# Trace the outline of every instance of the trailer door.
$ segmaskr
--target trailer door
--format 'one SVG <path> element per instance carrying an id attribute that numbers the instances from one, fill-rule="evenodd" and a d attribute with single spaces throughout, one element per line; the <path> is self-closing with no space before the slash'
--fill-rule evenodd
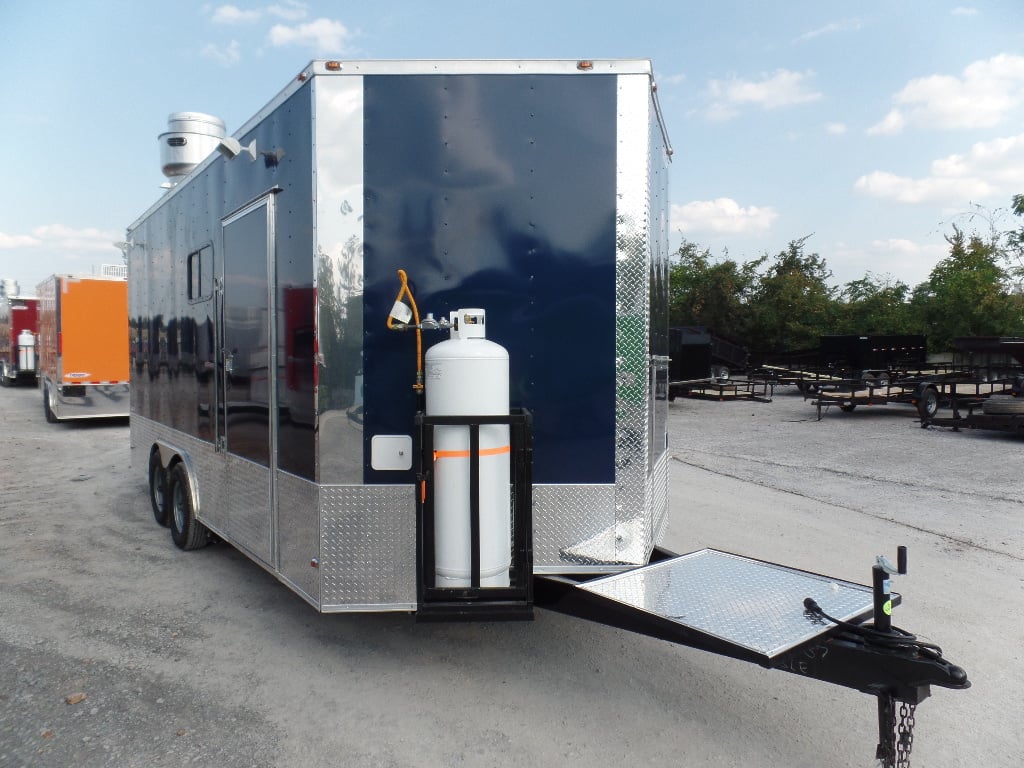
<path id="1" fill-rule="evenodd" d="M 228 455 L 234 489 L 229 500 L 232 533 L 239 543 L 272 565 L 274 533 L 273 475 L 276 468 L 276 382 L 273 373 L 276 369 L 274 265 L 274 195 L 267 195 L 223 219 L 223 249 L 222 274 L 219 393 L 222 405 L 218 410 L 218 431 L 222 438 L 220 446 Z"/>

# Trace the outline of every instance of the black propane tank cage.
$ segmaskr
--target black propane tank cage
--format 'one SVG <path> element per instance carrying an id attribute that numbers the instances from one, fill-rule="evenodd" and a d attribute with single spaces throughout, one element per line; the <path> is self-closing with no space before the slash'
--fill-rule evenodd
<path id="1" fill-rule="evenodd" d="M 529 620 L 533 619 L 532 476 L 531 414 L 526 409 L 516 409 L 508 415 L 482 416 L 429 416 L 419 412 L 416 417 L 416 429 L 419 445 L 417 478 L 420 490 L 417 496 L 417 542 L 418 606 L 415 618 L 420 621 L 476 620 Z M 438 426 L 465 426 L 469 431 L 469 516 L 471 585 L 461 588 L 437 587 L 435 580 L 434 428 Z M 512 525 L 510 587 L 481 587 L 480 522 L 480 451 L 479 428 L 485 424 L 507 424 L 510 428 L 510 457 Z"/>

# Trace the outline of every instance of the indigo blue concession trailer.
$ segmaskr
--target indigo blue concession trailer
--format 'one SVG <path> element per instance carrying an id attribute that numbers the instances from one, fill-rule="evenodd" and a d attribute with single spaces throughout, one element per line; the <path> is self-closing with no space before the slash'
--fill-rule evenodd
<path id="1" fill-rule="evenodd" d="M 709 549 L 677 557 L 657 546 L 668 514 L 668 168 L 672 153 L 657 101 L 650 62 L 643 60 L 549 61 L 315 61 L 231 137 L 217 117 L 175 112 L 159 143 L 170 190 L 128 229 L 132 374 L 131 434 L 133 465 L 147 467 L 153 512 L 181 549 L 195 549 L 215 537 L 241 550 L 321 612 L 406 611 L 421 619 L 527 619 L 538 605 L 869 692 L 879 697 L 881 756 L 901 759 L 895 705 L 916 706 L 934 684 L 963 689 L 967 676 L 933 648 L 889 627 L 889 576 L 868 587 Z"/>

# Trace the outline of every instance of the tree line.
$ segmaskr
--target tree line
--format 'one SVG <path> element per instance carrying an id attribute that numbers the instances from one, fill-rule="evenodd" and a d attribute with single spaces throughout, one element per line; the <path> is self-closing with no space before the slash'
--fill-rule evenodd
<path id="1" fill-rule="evenodd" d="M 978 208 L 967 219 L 988 222 L 988 233 L 968 232 L 956 224 L 945 237 L 950 252 L 932 270 L 927 280 L 913 287 L 891 277 L 871 273 L 838 287 L 831 284 L 832 274 L 823 256 L 807 251 L 807 237 L 791 241 L 784 251 L 740 263 L 730 258 L 714 259 L 708 249 L 684 240 L 670 263 L 670 324 L 674 326 L 700 325 L 709 327 L 717 335 L 747 346 L 755 356 L 817 348 L 820 336 L 831 334 L 925 334 L 930 352 L 951 351 L 953 338 L 964 336 L 1024 336 L 1024 226 L 999 232 L 995 217 Z M 1024 220 L 1024 195 L 1014 195 L 1010 213 Z"/>

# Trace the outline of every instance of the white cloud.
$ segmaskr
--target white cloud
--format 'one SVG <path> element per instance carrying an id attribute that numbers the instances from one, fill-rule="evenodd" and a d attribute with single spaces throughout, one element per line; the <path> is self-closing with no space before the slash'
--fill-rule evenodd
<path id="1" fill-rule="evenodd" d="M 913 178 L 877 170 L 861 177 L 853 184 L 855 189 L 870 196 L 909 204 L 924 203 L 961 204 L 966 201 L 1016 194 L 1024 185 L 1024 134 L 974 144 L 967 153 L 951 155 L 932 162 L 928 177 Z"/>
<path id="2" fill-rule="evenodd" d="M 76 252 L 81 251 L 106 251 L 114 249 L 113 242 L 124 238 L 123 232 L 104 231 L 94 228 L 85 228 L 77 229 L 61 224 L 53 224 L 35 227 L 30 234 L 9 234 L 0 232 L 0 250 L 23 249 L 46 249 Z"/>
<path id="3" fill-rule="evenodd" d="M 743 80 L 736 78 L 725 80 L 713 80 L 709 82 L 707 92 L 711 103 L 706 112 L 707 117 L 711 119 L 727 119 L 736 115 L 739 107 L 750 105 L 771 109 L 814 101 L 821 98 L 821 93 L 813 90 L 808 83 L 814 74 L 810 72 L 797 72 L 781 69 L 770 75 L 765 75 L 757 80 Z"/>
<path id="4" fill-rule="evenodd" d="M 38 245 L 42 242 L 38 239 L 28 235 L 9 235 L 0 231 L 0 250 L 20 248 L 30 248 Z"/>
<path id="5" fill-rule="evenodd" d="M 903 238 L 889 238 L 887 239 L 878 239 L 871 241 L 870 245 L 873 250 L 883 252 L 902 255 L 916 255 L 928 250 L 932 250 L 934 246 L 928 246 Z"/>
<path id="6" fill-rule="evenodd" d="M 852 245 L 839 242 L 829 249 L 828 261 L 835 281 L 841 285 L 870 275 L 889 283 L 898 280 L 912 288 L 924 281 L 937 263 L 948 254 L 948 245 L 943 242 L 917 242 L 904 238 L 893 237 L 884 239 L 875 239 L 864 245 Z"/>
<path id="7" fill-rule="evenodd" d="M 825 125 L 826 132 L 831 135 L 844 135 L 847 131 L 847 127 L 844 123 L 834 122 L 830 122 Z"/>
<path id="8" fill-rule="evenodd" d="M 730 198 L 719 198 L 711 201 L 695 201 L 682 205 L 672 205 L 671 210 L 671 223 L 673 230 L 678 230 L 688 234 L 697 233 L 736 234 L 767 231 L 779 216 L 773 208 L 752 206 L 743 208 L 735 201 Z"/>
<path id="9" fill-rule="evenodd" d="M 845 19 L 837 22 L 833 22 L 814 30 L 804 33 L 797 38 L 797 41 L 805 41 L 829 34 L 846 31 L 858 31 L 863 27 L 862 22 L 858 19 Z"/>
<path id="10" fill-rule="evenodd" d="M 280 25 L 275 25 L 270 29 L 269 37 L 271 44 L 278 47 L 290 45 L 299 45 L 312 48 L 320 52 L 340 53 L 344 51 L 346 41 L 351 35 L 348 29 L 340 22 L 324 18 L 319 18 L 314 21 L 294 26 Z"/>
<path id="11" fill-rule="evenodd" d="M 237 64 L 241 59 L 241 51 L 239 42 L 233 39 L 227 46 L 221 46 L 211 43 L 204 46 L 200 52 L 201 57 L 215 61 L 227 67 Z"/>
<path id="12" fill-rule="evenodd" d="M 957 6 L 951 10 L 951 14 L 955 16 L 974 16 L 978 14 L 977 9 L 973 7 Z"/>
<path id="13" fill-rule="evenodd" d="M 306 18 L 308 14 L 308 7 L 305 3 L 294 0 L 287 0 L 283 3 L 270 5 L 262 8 L 244 9 L 229 4 L 216 7 L 211 16 L 211 21 L 216 24 L 234 25 L 255 23 L 261 20 L 264 16 L 271 16 L 293 22 Z"/>
<path id="14" fill-rule="evenodd" d="M 1001 54 L 986 60 L 977 61 L 965 68 L 961 76 L 935 75 L 912 80 L 900 91 L 892 97 L 893 109 L 883 119 L 867 130 L 870 135 L 895 135 L 912 125 L 931 128 L 948 129 L 991 127 L 1000 124 L 1011 110 L 1024 104 L 1024 56 Z"/>
<path id="15" fill-rule="evenodd" d="M 278 4 L 268 6 L 267 11 L 268 14 L 290 21 L 297 21 L 306 18 L 308 11 L 308 7 L 305 3 L 290 1 L 282 5 Z"/>
<path id="16" fill-rule="evenodd" d="M 224 24 L 235 24 L 250 23 L 258 21 L 262 15 L 262 11 L 258 10 L 243 10 L 233 5 L 222 5 L 215 9 L 211 18 L 213 23 Z"/>
<path id="17" fill-rule="evenodd" d="M 659 77 L 657 79 L 658 84 L 675 85 L 680 84 L 685 82 L 687 78 L 686 74 L 682 73 L 675 74 Z"/>

